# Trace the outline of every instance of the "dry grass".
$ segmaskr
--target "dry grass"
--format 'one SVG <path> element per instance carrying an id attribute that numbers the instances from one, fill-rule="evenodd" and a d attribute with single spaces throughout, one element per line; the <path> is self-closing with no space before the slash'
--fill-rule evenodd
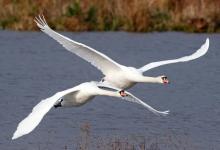
<path id="1" fill-rule="evenodd" d="M 50 25 L 54 28 L 59 30 L 80 31 L 97 30 L 101 31 L 110 30 L 118 30 L 142 32 L 151 31 L 177 30 L 195 32 L 218 32 L 220 28 L 220 0 L 38 0 L 34 1 L 30 0 L 0 0 L 0 26 L 2 29 L 25 30 L 36 30 L 37 28 L 32 18 L 42 12 L 45 15 Z"/>
<path id="2" fill-rule="evenodd" d="M 73 149 L 80 150 L 91 150 L 89 149 L 96 150 L 193 150 L 198 149 L 188 136 L 189 135 L 183 134 L 179 135 L 176 133 L 169 133 L 152 137 L 152 136 L 148 137 L 139 135 L 131 135 L 127 137 L 115 136 L 111 135 L 107 137 L 103 137 L 93 135 L 91 125 L 88 123 L 83 123 L 80 128 L 80 137 L 75 140 L 74 141 L 75 148 Z M 64 146 L 64 149 L 68 149 L 68 146 Z"/>

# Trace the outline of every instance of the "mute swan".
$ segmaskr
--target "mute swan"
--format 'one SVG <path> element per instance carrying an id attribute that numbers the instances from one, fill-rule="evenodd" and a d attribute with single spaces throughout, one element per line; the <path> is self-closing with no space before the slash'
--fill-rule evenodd
<path id="1" fill-rule="evenodd" d="M 12 139 L 16 139 L 33 131 L 43 118 L 46 113 L 54 106 L 55 108 L 60 107 L 67 107 L 78 106 L 82 105 L 86 103 L 96 96 L 99 95 L 110 96 L 120 98 L 126 101 L 128 101 L 136 103 L 142 105 L 150 111 L 157 115 L 161 115 L 166 116 L 169 112 L 169 110 L 165 111 L 158 111 L 153 108 L 136 97 L 130 93 L 126 91 L 113 87 L 109 85 L 106 85 L 100 82 L 90 81 L 92 82 L 86 82 L 72 88 L 59 92 L 52 96 L 43 100 L 35 106 L 30 114 L 18 124 L 17 130 L 14 133 Z"/>
<path id="2" fill-rule="evenodd" d="M 89 62 L 103 73 L 105 77 L 101 80 L 105 83 L 121 89 L 127 89 L 139 82 L 163 83 L 165 84 L 170 82 L 166 76 L 150 77 L 144 76 L 143 73 L 153 68 L 168 64 L 170 64 L 180 62 L 184 62 L 196 59 L 204 55 L 205 55 L 208 50 L 209 46 L 209 40 L 207 37 L 205 44 L 202 45 L 201 48 L 191 55 L 182 57 L 177 59 L 154 62 L 148 64 L 142 67 L 137 69 L 133 67 L 128 67 L 117 63 L 107 56 L 101 53 L 90 47 L 83 44 L 70 39 L 52 30 L 48 25 L 43 15 L 42 16 L 38 15 L 40 16 L 36 17 L 34 21 L 35 21 L 37 25 L 41 30 L 42 31 L 54 39 L 58 42 L 65 48 L 69 51 L 77 55 L 85 60 Z"/>

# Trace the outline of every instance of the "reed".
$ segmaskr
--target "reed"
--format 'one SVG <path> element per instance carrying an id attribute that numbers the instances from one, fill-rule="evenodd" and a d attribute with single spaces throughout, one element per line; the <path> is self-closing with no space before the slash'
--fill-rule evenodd
<path id="1" fill-rule="evenodd" d="M 160 31 L 168 31 L 173 30 L 177 31 L 200 32 L 220 32 L 220 0 L 39 0 L 35 1 L 27 0 L 0 0 L 0 28 L 4 29 L 21 30 L 36 30 L 37 28 L 33 21 L 33 17 L 42 13 L 46 16 L 47 20 L 51 27 L 58 30 L 79 31 L 89 31 L 93 30 L 98 31 L 108 31 L 110 30 L 115 31 L 120 30 L 137 32 Z"/>
<path id="2" fill-rule="evenodd" d="M 87 122 L 88 123 L 83 123 L 80 127 L 80 138 L 77 139 L 79 140 L 74 140 L 74 145 L 76 145 L 73 149 L 80 150 L 91 150 L 89 149 L 96 150 L 164 150 L 162 149 L 171 150 L 192 150 L 199 149 L 196 145 L 196 144 L 192 142 L 192 140 L 187 134 L 171 133 L 162 134 L 153 136 L 133 135 L 129 135 L 126 137 L 112 135 L 104 137 L 102 136 L 95 136 L 93 132 L 91 124 Z M 68 146 L 64 146 L 64 149 L 68 149 Z"/>

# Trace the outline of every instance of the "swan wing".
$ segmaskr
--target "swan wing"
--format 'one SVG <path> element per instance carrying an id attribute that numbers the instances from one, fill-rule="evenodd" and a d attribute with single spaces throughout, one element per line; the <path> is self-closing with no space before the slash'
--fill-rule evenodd
<path id="1" fill-rule="evenodd" d="M 157 115 L 160 115 L 165 116 L 169 114 L 169 110 L 165 111 L 159 111 L 155 109 L 138 98 L 136 97 L 132 94 L 126 91 L 124 92 L 128 95 L 124 97 L 121 97 L 121 99 L 131 102 L 133 102 L 141 105 L 148 109 L 150 111 Z M 114 87 L 108 84 L 105 84 L 101 82 L 98 83 L 97 81 L 97 85 L 100 89 L 101 88 L 105 90 L 117 91 L 118 92 L 122 90 L 116 87 Z"/>
<path id="2" fill-rule="evenodd" d="M 118 92 L 122 90 L 122 89 L 109 85 L 111 84 L 104 83 L 100 81 L 101 82 L 94 82 L 98 88 L 100 88 L 104 90 L 112 91 L 116 92 L 117 91 Z"/>
<path id="3" fill-rule="evenodd" d="M 46 114 L 54 105 L 58 100 L 64 96 L 69 93 L 71 93 L 77 90 L 76 88 L 72 88 L 61 92 L 59 92 L 52 96 L 41 101 L 33 108 L 31 113 L 24 119 L 19 123 L 16 130 L 13 135 L 12 140 L 16 139 L 20 137 L 29 133 L 34 130 Z"/>
<path id="4" fill-rule="evenodd" d="M 94 66 L 100 70 L 101 70 L 104 75 L 106 75 L 111 72 L 120 71 L 121 68 L 120 67 L 121 65 L 117 63 L 107 56 L 101 53 L 90 47 L 83 44 L 70 39 L 56 32 L 49 27 L 45 19 L 44 20 L 44 16 L 40 16 L 36 17 L 34 21 L 35 21 L 37 25 L 41 30 L 42 31 L 58 42 L 65 48 L 69 51 L 77 55 L 85 60 L 89 62 Z"/>
<path id="5" fill-rule="evenodd" d="M 165 111 L 159 111 L 155 109 L 149 105 L 133 95 L 131 93 L 127 92 L 126 91 L 127 95 L 128 96 L 122 97 L 121 98 L 127 101 L 133 102 L 141 105 L 148 109 L 150 111 L 159 116 L 161 116 L 159 115 L 165 116 L 169 114 L 169 110 Z"/>
<path id="6" fill-rule="evenodd" d="M 177 59 L 167 60 L 155 62 L 150 63 L 140 68 L 139 69 L 140 72 L 144 72 L 150 70 L 150 69 L 158 67 L 163 65 L 175 63 L 181 62 L 185 62 L 193 60 L 198 58 L 206 54 L 208 50 L 209 46 L 209 38 L 207 38 L 205 43 L 194 53 L 188 56 L 185 56 Z"/>

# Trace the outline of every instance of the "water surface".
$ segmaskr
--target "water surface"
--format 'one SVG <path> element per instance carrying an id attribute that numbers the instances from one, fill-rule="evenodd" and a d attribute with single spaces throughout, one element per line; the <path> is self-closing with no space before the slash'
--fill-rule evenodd
<path id="1" fill-rule="evenodd" d="M 59 91 L 75 86 L 82 82 L 94 80 L 100 80 L 102 74 L 95 68 L 83 60 L 67 51 L 56 42 L 47 36 L 40 32 L 22 32 L 0 31 L 0 91 L 1 95 L 0 108 L 0 127 L 1 131 L 0 142 L 0 149 L 8 150 L 37 149 L 64 149 L 65 145 L 69 149 L 74 149 L 76 141 L 81 135 L 80 125 L 89 124 L 92 137 L 143 137 L 147 139 L 158 139 L 171 136 L 175 138 L 187 149 L 220 149 L 220 104 L 219 100 L 220 78 L 219 80 L 220 66 L 220 34 L 195 34 L 168 32 L 166 33 L 134 33 L 114 32 L 98 33 L 94 32 L 76 33 L 70 33 L 64 32 L 63 34 L 73 39 L 86 44 L 106 54 L 114 60 L 124 65 L 138 67 L 150 62 L 155 61 L 175 58 L 190 54 L 200 47 L 207 37 L 210 37 L 210 48 L 208 54 L 197 60 L 186 63 L 169 65 L 153 69 L 145 74 L 150 76 L 167 75 L 170 79 L 172 83 L 167 86 L 152 84 L 138 84 L 129 91 L 147 103 L 159 110 L 168 110 L 172 111 L 168 117 L 160 117 L 156 116 L 141 106 L 118 100 L 114 98 L 104 97 L 97 97 L 91 102 L 81 107 L 76 108 L 52 109 L 45 117 L 41 123 L 32 133 L 14 141 L 11 140 L 12 135 L 20 121 L 29 114 L 32 109 L 40 100 L 48 97 Z M 164 144 L 158 140 L 159 148 Z"/>

